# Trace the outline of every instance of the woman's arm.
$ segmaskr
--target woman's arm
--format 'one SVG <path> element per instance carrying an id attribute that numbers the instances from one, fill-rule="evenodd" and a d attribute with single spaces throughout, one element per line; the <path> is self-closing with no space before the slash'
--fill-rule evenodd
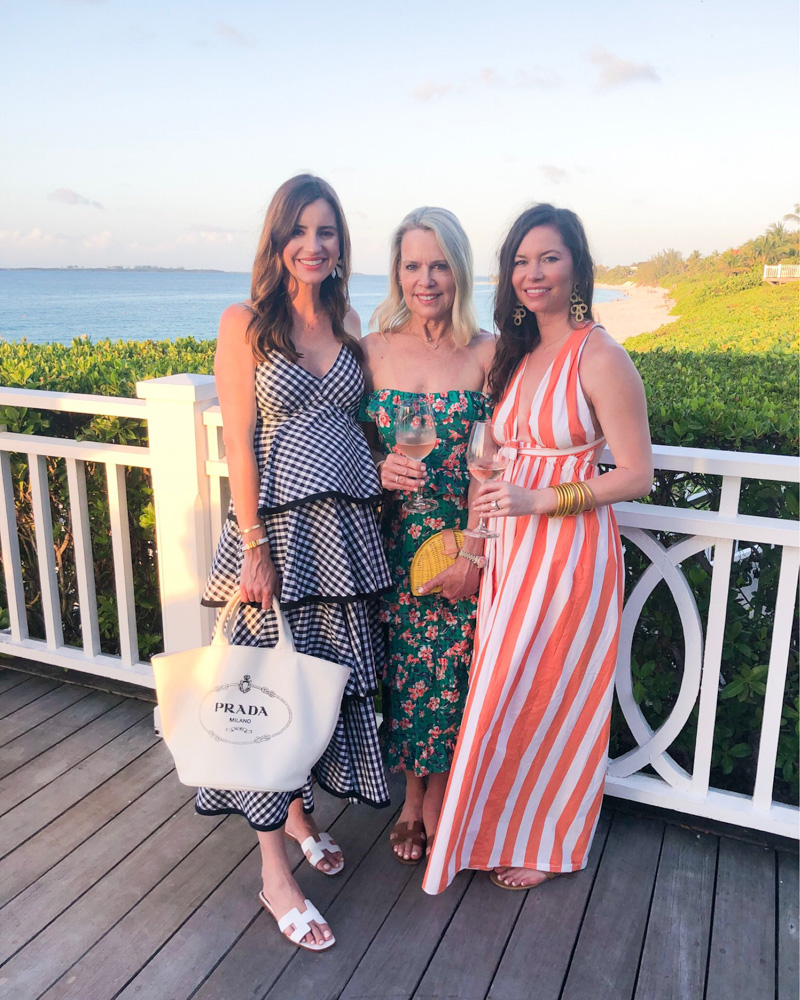
<path id="1" fill-rule="evenodd" d="M 597 504 L 608 504 L 642 497 L 650 492 L 653 479 L 653 460 L 645 393 L 641 378 L 626 350 L 605 334 L 595 339 L 590 337 L 581 360 L 580 375 L 582 385 L 615 460 L 615 467 L 592 481 L 591 485 Z"/>
<path id="2" fill-rule="evenodd" d="M 615 468 L 591 480 L 590 486 L 597 505 L 606 505 L 643 496 L 650 492 L 653 475 L 653 464 L 645 394 L 641 379 L 626 351 L 604 334 L 587 342 L 581 362 L 580 375 L 582 387 L 615 459 Z M 558 496 L 552 488 L 529 490 L 502 481 L 484 484 L 477 495 L 480 510 L 493 516 L 519 516 L 550 513 L 556 510 Z M 494 509 L 494 500 L 500 505 L 500 510 Z"/>
<path id="3" fill-rule="evenodd" d="M 265 531 L 258 521 L 258 502 L 260 479 L 253 443 L 256 420 L 255 379 L 255 357 L 245 334 L 252 314 L 245 306 L 235 305 L 225 310 L 221 318 L 215 360 L 215 375 L 218 396 L 223 417 L 223 433 L 233 504 L 240 530 L 260 525 L 242 537 L 244 543 L 265 537 Z M 258 603 L 265 609 L 271 608 L 273 594 L 279 593 L 277 574 L 271 560 L 268 543 L 244 551 L 240 593 L 243 601 Z"/>
<path id="4" fill-rule="evenodd" d="M 418 594 L 427 595 L 434 587 L 442 586 L 442 596 L 453 601 L 465 598 L 473 594 L 478 590 L 482 568 L 470 560 L 458 556 L 453 564 L 420 586 Z M 468 514 L 467 527 L 473 528 L 477 525 L 479 518 L 474 506 L 475 499 L 480 483 L 471 475 L 468 493 Z M 462 550 L 475 556 L 483 556 L 485 540 L 466 535 L 463 541 Z"/>

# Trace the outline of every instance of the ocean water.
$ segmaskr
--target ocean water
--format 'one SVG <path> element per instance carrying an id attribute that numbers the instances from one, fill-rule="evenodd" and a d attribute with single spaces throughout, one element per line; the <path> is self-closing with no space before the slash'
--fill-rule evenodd
<path id="1" fill-rule="evenodd" d="M 32 343 L 70 343 L 76 337 L 86 336 L 93 341 L 106 338 L 125 340 L 162 340 L 188 336 L 203 339 L 216 337 L 219 315 L 229 304 L 249 298 L 249 273 L 234 272 L 128 271 L 71 269 L 61 270 L 0 270 L 0 338 L 12 342 L 25 338 Z M 370 315 L 387 293 L 387 276 L 355 274 L 350 281 L 351 306 L 361 315 L 363 332 L 367 332 Z M 474 301 L 481 326 L 491 330 L 494 286 L 486 279 L 476 278 Z M 600 289 L 595 292 L 595 301 L 607 301 L 620 297 L 619 291 Z"/>

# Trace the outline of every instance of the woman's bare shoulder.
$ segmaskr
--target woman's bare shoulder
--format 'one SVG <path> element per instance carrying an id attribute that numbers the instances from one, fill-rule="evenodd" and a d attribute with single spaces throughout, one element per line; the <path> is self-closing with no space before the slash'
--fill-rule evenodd
<path id="1" fill-rule="evenodd" d="M 228 330 L 237 330 L 242 328 L 245 332 L 255 314 L 251 304 L 244 302 L 232 304 L 225 309 L 221 315 L 220 320 L 220 333 L 223 329 Z"/>
<path id="2" fill-rule="evenodd" d="M 247 303 L 236 303 L 226 308 L 222 314 L 220 319 L 217 344 L 217 362 L 222 358 L 228 357 L 237 358 L 252 355 L 252 350 L 248 338 L 248 330 L 254 315 L 253 311 Z"/>
<path id="3" fill-rule="evenodd" d="M 587 339 L 581 359 L 581 377 L 585 388 L 619 385 L 620 381 L 626 382 L 630 380 L 641 382 L 640 377 L 626 349 L 609 334 L 603 327 L 596 325 L 591 331 Z"/>
<path id="4" fill-rule="evenodd" d="M 344 319 L 344 327 L 346 332 L 357 339 L 361 339 L 361 335 L 362 325 L 360 316 L 354 308 L 350 307 Z"/>
<path id="5" fill-rule="evenodd" d="M 497 342 L 497 336 L 493 333 L 482 329 L 470 340 L 470 347 L 475 353 L 479 359 L 482 366 L 486 369 L 491 366 L 495 354 Z"/>

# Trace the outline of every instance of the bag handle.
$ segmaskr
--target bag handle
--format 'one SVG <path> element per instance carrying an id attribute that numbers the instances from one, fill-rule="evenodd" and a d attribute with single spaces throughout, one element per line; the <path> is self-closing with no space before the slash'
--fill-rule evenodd
<path id="1" fill-rule="evenodd" d="M 238 609 L 242 602 L 238 593 L 231 598 L 223 610 L 216 627 L 211 645 L 216 646 L 226 646 L 231 645 L 233 627 Z M 278 640 L 274 648 L 287 650 L 296 651 L 293 636 L 288 622 L 280 607 L 278 599 L 273 596 L 272 609 L 276 616 L 278 631 Z"/>

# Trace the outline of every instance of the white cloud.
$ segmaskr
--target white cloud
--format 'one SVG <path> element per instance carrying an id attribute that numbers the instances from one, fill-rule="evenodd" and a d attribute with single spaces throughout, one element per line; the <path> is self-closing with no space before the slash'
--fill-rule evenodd
<path id="1" fill-rule="evenodd" d="M 220 22 L 215 31 L 215 35 L 219 38 L 244 46 L 253 45 L 252 41 L 235 27 L 227 22 Z"/>
<path id="2" fill-rule="evenodd" d="M 426 102 L 453 92 L 454 88 L 453 84 L 439 83 L 429 80 L 416 87 L 412 92 L 412 96 L 416 101 Z"/>
<path id="3" fill-rule="evenodd" d="M 646 81 L 653 82 L 660 82 L 660 78 L 654 69 L 647 63 L 635 63 L 617 56 L 600 47 L 596 47 L 590 55 L 591 62 L 600 69 L 600 73 L 597 88 L 598 92 L 604 92 L 617 87 L 633 83 Z"/>
<path id="4" fill-rule="evenodd" d="M 179 246 L 197 244 L 211 245 L 230 244 L 234 242 L 235 236 L 233 232 L 217 228 L 199 229 L 199 228 L 180 235 L 175 239 L 174 244 Z"/>
<path id="5" fill-rule="evenodd" d="M 91 206 L 99 209 L 103 209 L 103 205 L 98 202 L 90 200 L 70 189 L 60 188 L 52 192 L 47 196 L 49 200 L 69 205 L 82 205 Z"/>
<path id="6" fill-rule="evenodd" d="M 569 175 L 568 171 L 566 169 L 550 164 L 544 164 L 539 167 L 541 171 L 549 181 L 557 184 L 567 179 Z"/>
<path id="7" fill-rule="evenodd" d="M 12 246 L 30 247 L 68 243 L 69 239 L 61 234 L 43 232 L 40 228 L 35 228 L 26 233 L 19 230 L 0 230 L 0 243 Z"/>
<path id="8" fill-rule="evenodd" d="M 509 78 L 504 77 L 494 67 L 483 67 L 478 73 L 467 78 L 460 82 L 438 82 L 431 80 L 426 81 L 412 91 L 412 96 L 415 100 L 425 102 L 451 94 L 459 94 L 469 90 L 481 89 L 488 90 L 551 89 L 560 85 L 560 78 L 537 67 L 532 71 L 518 71 Z"/>
<path id="9" fill-rule="evenodd" d="M 84 247 L 90 249 L 106 249 L 113 243 L 113 233 L 107 230 L 89 237 L 84 238 L 81 242 Z"/>
<path id="10" fill-rule="evenodd" d="M 126 41 L 136 44 L 146 44 L 154 40 L 157 36 L 155 32 L 140 25 L 132 24 L 127 27 L 123 32 L 123 36 Z"/>

